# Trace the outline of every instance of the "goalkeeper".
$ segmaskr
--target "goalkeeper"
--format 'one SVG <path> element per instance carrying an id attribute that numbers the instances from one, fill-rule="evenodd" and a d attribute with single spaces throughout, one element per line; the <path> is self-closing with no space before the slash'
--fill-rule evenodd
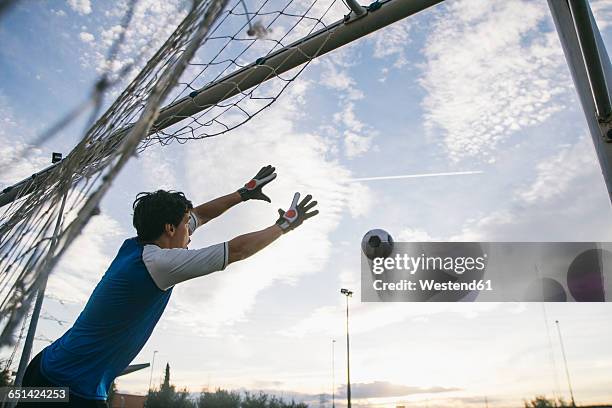
<path id="1" fill-rule="evenodd" d="M 245 259 L 269 245 L 283 234 L 301 225 L 303 221 L 319 213 L 311 210 L 318 203 L 308 194 L 301 202 L 296 192 L 288 211 L 279 210 L 279 217 L 275 224 L 262 230 L 239 236 L 227 242 L 196 250 L 187 249 L 191 234 L 200 226 L 217 217 L 238 203 L 249 200 L 272 201 L 262 191 L 263 187 L 276 178 L 275 168 L 269 165 L 260 170 L 254 178 L 237 191 L 193 208 L 183 193 L 160 190 L 150 193 L 140 193 L 134 203 L 133 223 L 138 236 L 125 241 L 73 326 L 61 337 L 38 354 L 29 364 L 24 377 L 22 386 L 68 386 L 70 391 L 70 402 L 60 406 L 104 407 L 110 385 L 143 348 L 168 303 L 174 284 L 224 269 L 231 263 Z"/>

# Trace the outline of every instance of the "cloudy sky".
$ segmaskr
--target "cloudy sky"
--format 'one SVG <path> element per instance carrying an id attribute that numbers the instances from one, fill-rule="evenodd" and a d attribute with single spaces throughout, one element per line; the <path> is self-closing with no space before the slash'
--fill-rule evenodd
<path id="1" fill-rule="evenodd" d="M 366 230 L 384 227 L 398 240 L 564 241 L 612 241 L 612 208 L 546 2 L 521 0 L 449 0 L 312 62 L 271 107 L 234 131 L 215 137 L 162 147 L 155 145 L 128 165 L 102 203 L 102 215 L 95 217 L 52 275 L 35 346 L 36 353 L 69 328 L 124 239 L 133 235 L 130 206 L 137 192 L 165 188 L 180 190 L 199 203 L 236 190 L 265 164 L 276 165 L 279 178 L 266 189 L 274 203 L 246 202 L 203 228 L 193 237 L 192 248 L 227 240 L 239 234 L 273 224 L 277 207 L 287 207 L 295 190 L 314 194 L 322 214 L 250 259 L 228 267 L 226 271 L 177 286 L 163 318 L 135 363 L 150 362 L 156 350 L 155 367 L 118 379 L 119 391 L 146 393 L 150 374 L 157 385 L 166 361 L 171 365 L 173 382 L 195 392 L 205 388 L 261 389 L 329 406 L 332 389 L 332 342 L 335 338 L 335 395 L 345 395 L 344 301 L 338 290 L 347 286 L 357 293 L 351 300 L 351 377 L 358 406 L 482 406 L 486 396 L 491 406 L 508 407 L 539 394 L 569 398 L 554 320 L 560 320 L 577 403 L 612 403 L 612 329 L 610 304 L 376 304 L 359 302 L 359 243 Z M 12 158 L 58 118 L 85 100 L 99 74 L 106 68 L 105 54 L 120 30 L 125 5 L 85 0 L 19 3 L 0 20 L 0 159 Z M 140 0 L 116 68 L 131 62 L 137 66 L 157 49 L 185 14 L 186 4 L 177 0 L 162 2 Z M 82 133 L 82 119 L 0 175 L 0 186 L 8 185 L 46 166 L 51 151 L 69 152 Z M 612 2 L 593 0 L 591 4 L 607 47 L 612 47 Z M 351 179 L 398 175 L 479 170 L 474 175 L 355 182 Z M 343 14 L 341 2 L 326 17 L 332 21 Z M 119 92 L 122 82 L 108 95 L 107 104 Z M 286 29 L 280 21 L 276 34 Z M 259 4 L 248 0 L 250 10 Z"/>

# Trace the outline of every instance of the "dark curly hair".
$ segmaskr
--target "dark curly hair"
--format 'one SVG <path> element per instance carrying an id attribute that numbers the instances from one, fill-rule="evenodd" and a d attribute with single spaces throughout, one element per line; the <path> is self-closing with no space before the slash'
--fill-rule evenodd
<path id="1" fill-rule="evenodd" d="M 182 192 L 159 190 L 153 192 L 142 192 L 138 194 L 133 204 L 133 225 L 136 229 L 138 238 L 141 242 L 149 242 L 154 241 L 160 237 L 164 231 L 166 224 L 171 224 L 177 227 L 187 212 L 193 208 L 192 202 L 188 200 Z"/>

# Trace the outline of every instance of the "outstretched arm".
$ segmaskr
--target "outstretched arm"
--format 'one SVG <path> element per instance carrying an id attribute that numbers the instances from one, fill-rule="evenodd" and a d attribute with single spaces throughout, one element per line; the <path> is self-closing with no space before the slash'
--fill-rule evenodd
<path id="1" fill-rule="evenodd" d="M 258 231 L 242 235 L 231 240 L 228 244 L 228 264 L 237 261 L 242 260 L 254 254 L 272 243 L 284 233 L 291 231 L 303 223 L 303 221 L 318 214 L 318 210 L 309 211 L 317 205 L 317 201 L 311 201 L 312 195 L 307 195 L 302 201 L 298 203 L 300 193 L 295 193 L 292 203 L 287 211 L 279 210 L 279 218 L 274 225 L 263 230 Z"/>
<path id="2" fill-rule="evenodd" d="M 261 168 L 259 172 L 241 188 L 235 192 L 215 199 L 194 208 L 193 213 L 197 216 L 198 220 L 197 225 L 201 225 L 219 216 L 238 203 L 252 199 L 270 202 L 270 199 L 262 192 L 262 188 L 267 184 L 276 178 L 275 167 L 269 165 Z"/>
<path id="3" fill-rule="evenodd" d="M 316 201 L 309 202 L 312 197 L 309 195 L 297 205 L 300 194 L 296 193 L 293 202 L 287 211 L 279 210 L 279 218 L 274 225 L 262 230 L 242 235 L 227 242 L 195 250 L 179 248 L 161 248 L 156 245 L 144 245 L 142 258 L 155 284 L 162 290 L 166 290 L 178 283 L 194 278 L 225 269 L 228 264 L 247 258 L 269 245 L 283 234 L 296 228 L 305 220 L 317 214 L 317 210 L 309 211 L 316 205 Z"/>
<path id="4" fill-rule="evenodd" d="M 269 245 L 282 235 L 283 232 L 279 225 L 274 225 L 262 230 L 245 234 L 237 237 L 228 242 L 228 264 L 242 260 L 254 254 Z"/>
<path id="5" fill-rule="evenodd" d="M 199 225 L 203 224 L 221 215 L 230 208 L 243 201 L 238 191 L 230 194 L 220 197 L 206 203 L 200 205 L 194 208 L 193 211 L 199 220 Z"/>

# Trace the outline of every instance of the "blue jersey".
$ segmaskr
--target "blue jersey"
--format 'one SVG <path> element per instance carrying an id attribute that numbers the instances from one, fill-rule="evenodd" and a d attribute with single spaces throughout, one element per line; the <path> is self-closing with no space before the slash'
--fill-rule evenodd
<path id="1" fill-rule="evenodd" d="M 55 384 L 69 387 L 71 392 L 86 399 L 105 400 L 109 388 L 115 377 L 127 367 L 144 346 L 161 316 L 171 296 L 172 288 L 164 291 L 156 285 L 143 261 L 143 246 L 133 237 L 125 241 L 72 328 L 44 350 L 41 362 L 41 373 Z"/>

